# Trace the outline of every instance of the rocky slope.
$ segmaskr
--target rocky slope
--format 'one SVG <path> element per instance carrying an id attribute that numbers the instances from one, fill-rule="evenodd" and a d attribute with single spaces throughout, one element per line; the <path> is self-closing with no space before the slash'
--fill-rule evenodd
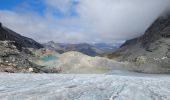
<path id="1" fill-rule="evenodd" d="M 170 100 L 170 80 L 169 76 L 160 75 L 160 76 L 154 75 L 156 76 L 149 76 L 143 77 L 139 76 L 139 77 L 135 76 L 107 75 L 61 75 L 63 74 L 58 75 L 52 74 L 54 75 L 46 74 L 2 74 L 1 72 L 0 77 L 0 99 L 5 100 L 38 100 L 36 99 L 45 100 Z"/>
<path id="2" fill-rule="evenodd" d="M 0 52 L 1 50 L 0 55 L 0 72 L 18 73 L 20 72 L 27 73 L 33 73 L 44 72 L 39 69 L 43 66 L 39 66 L 33 63 L 32 63 L 30 58 L 33 56 L 31 52 L 30 51 L 29 53 L 27 49 L 25 49 L 21 52 L 17 49 L 15 45 L 13 45 L 13 42 L 7 41 L 0 41 Z M 26 52 L 25 52 L 23 51 L 27 51 L 27 54 Z"/>
<path id="3" fill-rule="evenodd" d="M 0 72 L 18 73 L 50 73 L 55 72 L 57 73 L 58 71 L 45 68 L 45 66 L 41 66 L 34 63 L 32 62 L 37 58 L 29 48 L 31 48 L 37 50 L 43 47 L 42 45 L 31 39 L 20 35 L 5 27 L 0 24 Z"/>
<path id="4" fill-rule="evenodd" d="M 11 41 L 15 41 L 14 44 L 20 51 L 23 47 L 26 48 L 37 48 L 35 49 L 43 48 L 43 46 L 37 42 L 32 39 L 25 37 L 7 28 L 3 26 L 2 25 L 0 22 L 0 41 L 5 41 L 6 40 Z"/>
<path id="5" fill-rule="evenodd" d="M 122 45 L 122 48 L 121 48 L 115 52 L 109 55 L 107 56 L 111 58 L 116 58 L 121 61 L 128 61 L 133 63 L 139 67 L 140 68 L 142 68 L 143 69 L 138 71 L 143 72 L 162 73 L 170 73 L 170 13 L 167 13 L 161 16 L 156 20 L 154 22 L 147 30 L 144 35 L 138 38 L 127 41 L 126 43 Z"/>
<path id="6" fill-rule="evenodd" d="M 58 69 L 49 68 L 45 66 L 40 65 L 33 63 L 38 59 L 40 59 L 39 56 L 35 55 L 34 52 L 39 51 L 38 49 L 28 48 L 30 49 L 26 48 L 23 48 L 22 51 L 18 50 L 18 49 L 14 44 L 13 42 L 9 41 L 0 41 L 0 52 L 1 50 L 0 55 L 0 72 L 17 73 L 57 73 L 59 72 Z"/>

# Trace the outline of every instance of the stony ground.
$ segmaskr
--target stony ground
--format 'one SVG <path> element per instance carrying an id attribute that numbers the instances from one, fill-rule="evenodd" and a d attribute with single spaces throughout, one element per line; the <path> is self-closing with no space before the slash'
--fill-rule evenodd
<path id="1" fill-rule="evenodd" d="M 136 74 L 126 75 L 77 75 L 68 75 L 58 74 L 60 75 L 54 74 L 9 74 L 1 73 L 0 76 L 0 99 L 3 100 L 170 100 L 170 77 L 167 75 L 149 75 L 145 74 L 145 75 L 140 74 L 134 75 Z"/>

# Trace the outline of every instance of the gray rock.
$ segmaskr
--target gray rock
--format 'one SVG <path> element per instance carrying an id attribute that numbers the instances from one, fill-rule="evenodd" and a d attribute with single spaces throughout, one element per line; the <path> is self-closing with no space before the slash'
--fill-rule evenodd
<path id="1" fill-rule="evenodd" d="M 3 61 L 1 57 L 0 59 L 0 63 L 4 62 Z"/>
<path id="2" fill-rule="evenodd" d="M 33 68 L 34 70 L 33 69 L 32 73 L 36 73 L 40 72 L 38 73 L 44 72 L 40 69 L 44 67 L 42 66 L 40 66 L 35 64 L 28 60 L 33 57 L 30 55 L 32 54 L 28 54 L 24 52 L 20 52 L 14 45 L 13 43 L 15 42 L 7 41 L 0 41 L 0 52 L 1 50 L 0 55 L 0 72 L 9 72 L 16 73 L 20 72 L 29 73 L 29 68 Z"/>
<path id="3" fill-rule="evenodd" d="M 170 51 L 168 51 L 167 56 L 169 59 L 170 57 Z"/>

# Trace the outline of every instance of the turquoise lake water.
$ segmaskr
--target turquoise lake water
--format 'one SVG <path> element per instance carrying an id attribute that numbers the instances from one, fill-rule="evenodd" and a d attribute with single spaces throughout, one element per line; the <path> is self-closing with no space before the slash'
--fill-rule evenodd
<path id="1" fill-rule="evenodd" d="M 49 61 L 58 60 L 59 58 L 55 56 L 51 55 L 46 55 L 48 56 L 44 56 L 40 58 L 42 61 L 48 62 Z"/>

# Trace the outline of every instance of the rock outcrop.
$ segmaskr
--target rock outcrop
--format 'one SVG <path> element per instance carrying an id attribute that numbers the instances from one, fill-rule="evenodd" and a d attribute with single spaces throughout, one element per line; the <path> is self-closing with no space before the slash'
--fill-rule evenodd
<path id="1" fill-rule="evenodd" d="M 13 42 L 7 41 L 0 41 L 0 52 L 1 50 L 0 55 L 0 72 L 5 72 L 14 73 L 19 72 L 30 73 L 34 73 L 43 72 L 38 68 L 41 67 L 37 65 L 32 63 L 30 60 L 30 56 L 31 58 L 32 54 L 25 54 L 24 52 L 20 52 L 16 47 L 17 46 L 13 45 Z M 31 69 L 33 70 L 30 70 Z"/>
<path id="2" fill-rule="evenodd" d="M 158 18 L 151 26 L 152 27 L 149 27 L 145 34 L 140 38 L 141 45 L 146 49 L 150 49 L 149 48 L 152 43 L 154 43 L 162 38 L 164 39 L 165 37 L 165 39 L 170 38 L 170 13 L 163 15 Z"/>

